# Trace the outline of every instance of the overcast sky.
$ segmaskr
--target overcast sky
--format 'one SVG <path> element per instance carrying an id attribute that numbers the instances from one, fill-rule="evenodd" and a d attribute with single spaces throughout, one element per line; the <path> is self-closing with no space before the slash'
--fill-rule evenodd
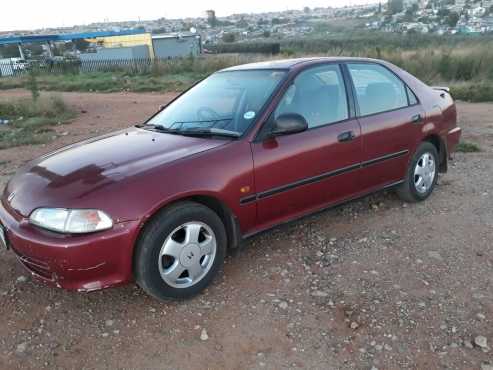
<path id="1" fill-rule="evenodd" d="M 215 9 L 217 16 L 224 16 L 236 13 L 253 13 L 292 9 L 301 9 L 305 6 L 314 7 L 320 7 L 352 5 L 377 2 L 374 0 L 328 0 L 324 1 L 310 0 L 209 0 L 198 1 L 178 0 L 122 0 L 118 1 L 112 0 L 51 0 L 47 1 L 35 0 L 7 0 L 1 1 L 0 12 L 0 31 L 15 30 L 25 30 L 49 27 L 71 26 L 105 21 L 116 21 L 146 19 L 195 17 L 204 16 L 206 9 Z"/>

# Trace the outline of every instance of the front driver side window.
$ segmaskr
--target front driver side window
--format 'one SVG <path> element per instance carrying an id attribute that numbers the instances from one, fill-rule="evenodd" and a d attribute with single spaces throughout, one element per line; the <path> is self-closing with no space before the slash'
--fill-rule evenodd
<path id="1" fill-rule="evenodd" d="M 320 67 L 312 68 L 301 73 L 296 77 L 292 85 L 288 88 L 274 113 L 274 119 L 282 114 L 291 113 L 296 113 L 301 115 L 307 120 L 309 128 L 316 127 L 348 119 L 348 107 L 345 87 L 339 65 L 326 65 Z"/>

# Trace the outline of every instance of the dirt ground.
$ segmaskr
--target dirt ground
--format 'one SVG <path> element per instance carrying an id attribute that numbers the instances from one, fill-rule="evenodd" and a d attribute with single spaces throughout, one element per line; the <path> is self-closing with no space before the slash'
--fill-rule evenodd
<path id="1" fill-rule="evenodd" d="M 0 369 L 33 368 L 259 369 L 492 369 L 493 363 L 493 146 L 493 104 L 459 104 L 460 123 L 464 131 L 464 139 L 481 145 L 481 153 L 458 153 L 447 174 L 441 176 L 434 194 L 424 204 L 404 204 L 391 192 L 378 194 L 304 219 L 249 239 L 238 255 L 228 257 L 223 271 L 211 287 L 198 297 L 184 302 L 161 303 L 148 297 L 134 285 L 85 294 L 67 292 L 46 286 L 32 279 L 10 252 L 0 250 Z M 74 123 L 57 127 L 58 137 L 51 144 L 0 150 L 0 186 L 4 185 L 19 165 L 32 158 L 68 143 L 139 122 L 171 96 L 154 94 L 98 94 L 62 93 L 63 97 L 81 112 Z M 26 94 L 22 91 L 0 92 L 0 98 Z M 488 348 L 480 348 L 481 340 L 478 336 L 486 337 Z"/>

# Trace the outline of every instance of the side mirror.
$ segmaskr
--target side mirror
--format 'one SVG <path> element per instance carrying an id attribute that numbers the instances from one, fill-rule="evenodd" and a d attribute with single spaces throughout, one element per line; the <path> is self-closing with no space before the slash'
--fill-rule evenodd
<path id="1" fill-rule="evenodd" d="M 295 113 L 285 113 L 287 114 L 282 114 L 275 120 L 271 131 L 269 136 L 272 137 L 287 135 L 302 132 L 308 130 L 308 124 L 306 120 L 302 115 Z"/>
<path id="2" fill-rule="evenodd" d="M 162 111 L 168 104 L 162 104 L 164 105 L 159 105 L 158 110 L 158 112 Z"/>

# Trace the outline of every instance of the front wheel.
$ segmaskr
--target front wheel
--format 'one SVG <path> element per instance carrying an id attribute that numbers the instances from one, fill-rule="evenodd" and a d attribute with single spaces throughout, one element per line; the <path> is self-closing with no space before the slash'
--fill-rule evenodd
<path id="1" fill-rule="evenodd" d="M 223 264 L 226 249 L 227 239 L 224 226 L 217 214 L 207 207 L 193 202 L 184 202 L 172 206 L 160 212 L 145 228 L 136 248 L 134 267 L 137 284 L 149 294 L 161 300 L 172 298 L 187 298 L 197 294 L 207 286 Z"/>
<path id="2" fill-rule="evenodd" d="M 407 202 L 416 202 L 424 200 L 431 194 L 436 184 L 438 176 L 438 153 L 436 147 L 432 144 L 428 142 L 422 142 L 419 146 L 411 161 L 406 173 L 406 177 L 403 184 L 401 184 L 397 191 L 398 196 L 403 200 Z"/>

